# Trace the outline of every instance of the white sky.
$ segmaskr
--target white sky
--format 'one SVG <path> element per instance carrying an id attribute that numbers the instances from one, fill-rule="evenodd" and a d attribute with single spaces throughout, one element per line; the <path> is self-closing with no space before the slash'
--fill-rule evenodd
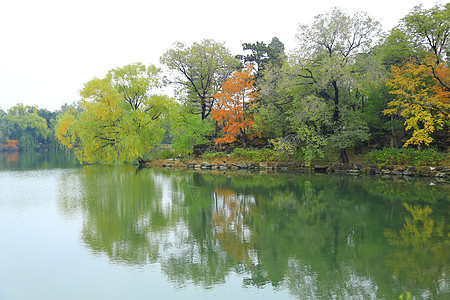
<path id="1" fill-rule="evenodd" d="M 84 83 L 95 77 L 103 77 L 108 70 L 135 62 L 159 65 L 159 57 L 177 41 L 189 43 L 206 38 L 224 42 L 234 55 L 243 53 L 241 43 L 262 41 L 268 44 L 275 35 L 285 44 L 287 52 L 295 48 L 295 35 L 299 23 L 310 23 L 314 16 L 336 6 L 348 12 L 363 11 L 380 22 L 385 30 L 390 29 L 416 5 L 423 4 L 427 9 L 442 1 L 434 0 L 273 0 L 227 0 L 223 1 L 203 0 L 121 0 L 0 0 L 0 108 L 5 110 L 18 103 L 56 110 L 63 104 L 79 100 L 78 94 Z"/>

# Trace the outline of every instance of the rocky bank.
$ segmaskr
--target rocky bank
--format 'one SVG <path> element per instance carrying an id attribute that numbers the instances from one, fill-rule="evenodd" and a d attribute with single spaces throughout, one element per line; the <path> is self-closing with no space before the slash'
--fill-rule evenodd
<path id="1" fill-rule="evenodd" d="M 417 167 L 411 166 L 381 165 L 358 163 L 350 163 L 346 164 L 334 162 L 336 163 L 320 165 L 313 165 L 309 167 L 299 162 L 247 162 L 230 160 L 214 161 L 203 161 L 196 159 L 160 159 L 158 160 L 148 161 L 143 164 L 144 167 L 183 168 L 194 170 L 241 171 L 288 172 L 299 172 L 303 173 L 307 172 L 324 173 L 338 173 L 352 175 L 372 175 L 395 176 L 426 177 L 435 177 L 446 181 L 450 179 L 450 168 L 439 166 L 433 167 L 425 166 Z"/>

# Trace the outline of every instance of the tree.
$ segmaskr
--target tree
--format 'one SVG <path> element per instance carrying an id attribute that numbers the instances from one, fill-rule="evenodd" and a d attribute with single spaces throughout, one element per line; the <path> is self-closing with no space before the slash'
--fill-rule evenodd
<path id="1" fill-rule="evenodd" d="M 209 120 L 202 121 L 198 116 L 189 111 L 189 108 L 185 105 L 174 103 L 173 104 L 170 110 L 168 121 L 170 125 L 169 131 L 172 138 L 172 145 L 175 150 L 190 153 L 194 146 L 201 144 L 209 143 L 211 141 L 206 138 L 214 132 L 214 124 Z"/>
<path id="2" fill-rule="evenodd" d="M 15 140 L 13 140 L 7 139 L 5 145 L 3 146 L 3 150 L 8 151 L 18 151 L 19 149 L 18 145 L 19 141 Z"/>
<path id="3" fill-rule="evenodd" d="M 237 55 L 236 57 L 244 63 L 244 65 L 253 64 L 256 74 L 255 75 L 255 79 L 256 85 L 263 77 L 264 72 L 270 65 L 272 66 L 281 67 L 283 61 L 285 57 L 284 51 L 285 49 L 284 45 L 277 37 L 273 37 L 271 42 L 268 46 L 264 42 L 248 43 L 243 43 L 242 45 L 244 51 L 251 51 L 251 54 L 245 55 Z"/>
<path id="4" fill-rule="evenodd" d="M 18 146 L 23 150 L 27 151 L 36 149 L 39 147 L 39 143 L 44 141 L 50 133 L 47 126 L 46 120 L 38 115 L 36 107 L 24 106 L 23 104 L 19 103 L 8 110 L 7 114 L 2 117 L 2 125 L 5 136 L 12 140 L 19 140 Z"/>
<path id="5" fill-rule="evenodd" d="M 412 45 L 425 51 L 431 50 L 437 60 L 439 60 L 450 52 L 450 44 L 449 40 L 450 36 L 450 3 L 443 5 L 436 5 L 430 9 L 424 9 L 422 5 L 414 7 L 414 9 L 406 16 L 401 21 L 401 27 L 408 36 Z"/>
<path id="6" fill-rule="evenodd" d="M 136 63 L 119 68 L 110 70 L 104 79 L 96 78 L 86 83 L 80 93 L 82 97 L 80 103 L 82 110 L 77 114 L 74 109 L 70 109 L 59 118 L 56 128 L 57 139 L 67 148 L 74 149 L 77 159 L 81 162 L 94 162 L 137 161 L 141 163 L 145 154 L 162 139 L 162 131 L 158 119 L 164 110 L 167 97 L 150 93 L 151 89 L 158 86 L 158 77 L 159 69 L 152 65 L 147 67 L 140 63 Z"/>
<path id="7" fill-rule="evenodd" d="M 330 13 L 320 14 L 316 16 L 311 26 L 301 25 L 297 36 L 300 42 L 300 51 L 298 59 L 300 60 L 299 77 L 303 78 L 311 84 L 316 84 L 321 88 L 324 95 L 334 101 L 334 113 L 333 117 L 335 122 L 340 122 L 340 115 L 339 111 L 341 103 L 341 97 L 340 88 L 349 78 L 354 73 L 360 71 L 353 68 L 358 57 L 362 53 L 366 53 L 372 45 L 373 41 L 380 29 L 379 23 L 373 20 L 364 13 L 358 12 L 351 16 L 346 14 L 337 8 L 333 8 Z M 328 88 L 332 89 L 330 94 Z"/>
<path id="8" fill-rule="evenodd" d="M 413 57 L 419 57 L 417 50 L 410 42 L 407 34 L 403 31 L 398 28 L 393 28 L 390 32 L 383 40 L 383 41 L 375 50 L 377 55 L 379 55 L 386 70 L 390 72 L 391 65 L 399 66 L 403 65 L 405 61 L 410 59 Z"/>
<path id="9" fill-rule="evenodd" d="M 266 86 L 262 88 L 263 107 L 272 108 L 280 114 L 291 115 L 293 120 L 298 112 L 294 108 L 296 102 L 301 104 L 303 100 L 308 99 L 316 101 L 323 101 L 332 106 L 332 115 L 331 124 L 324 120 L 320 122 L 320 131 L 308 131 L 312 133 L 322 135 L 327 141 L 331 141 L 333 136 L 345 136 L 347 143 L 335 143 L 327 142 L 327 147 L 334 148 L 340 152 L 343 162 L 348 162 L 346 149 L 354 146 L 358 143 L 367 140 L 369 134 L 360 134 L 367 131 L 367 127 L 363 121 L 355 122 L 361 127 L 345 126 L 351 122 L 345 118 L 359 118 L 364 105 L 359 88 L 358 80 L 372 71 L 371 64 L 365 63 L 369 60 L 368 53 L 379 30 L 379 24 L 364 13 L 358 12 L 351 16 L 346 14 L 337 8 L 333 8 L 331 12 L 317 15 L 311 25 L 300 25 L 297 36 L 300 43 L 296 53 L 288 59 L 279 71 L 266 72 Z M 301 133 L 311 120 L 307 118 L 297 118 L 295 124 L 291 122 L 283 127 L 283 134 L 291 132 Z M 268 120 L 277 120 L 274 116 L 265 109 Z M 310 107 L 308 103 L 303 103 L 302 107 Z M 311 94 L 316 97 L 310 99 Z M 317 108 L 322 106 L 312 105 Z"/>
<path id="10" fill-rule="evenodd" d="M 317 156 L 322 157 L 324 156 L 323 148 L 327 142 L 327 136 L 323 129 L 323 128 L 331 125 L 332 121 L 332 111 L 327 102 L 313 95 L 311 95 L 297 101 L 295 101 L 295 113 L 291 115 L 293 126 L 296 130 L 297 136 L 301 143 L 300 145 L 307 166 L 310 166 L 313 158 Z"/>
<path id="11" fill-rule="evenodd" d="M 160 60 L 165 65 L 171 70 L 178 73 L 174 78 L 172 82 L 181 87 L 181 91 L 185 93 L 186 99 L 192 107 L 194 112 L 201 114 L 201 120 L 206 119 L 209 115 L 214 104 L 214 96 L 220 88 L 222 84 L 238 66 L 238 61 L 233 58 L 229 50 L 222 44 L 211 40 L 205 39 L 200 42 L 196 42 L 189 46 L 179 42 L 175 44 L 173 48 L 164 53 Z"/>
<path id="12" fill-rule="evenodd" d="M 434 132 L 450 125 L 450 91 L 445 89 L 433 74 L 433 70 L 424 64 L 418 64 L 413 62 L 409 62 L 401 67 L 392 66 L 392 77 L 387 80 L 387 85 L 391 89 L 390 93 L 396 96 L 389 104 L 390 108 L 385 110 L 386 115 L 400 114 L 405 120 L 406 130 L 413 130 L 412 136 L 405 142 L 404 147 L 412 144 L 420 146 L 429 146 L 434 140 L 432 136 Z M 442 63 L 436 71 L 445 75 L 448 83 L 450 73 L 447 66 Z"/>
<path id="13" fill-rule="evenodd" d="M 434 136 L 438 130 L 444 132 L 450 123 L 450 73 L 447 61 L 450 48 L 450 4 L 443 5 L 437 5 L 427 10 L 421 6 L 417 6 L 406 16 L 401 21 L 400 28 L 407 38 L 410 45 L 417 49 L 418 55 L 404 60 L 403 65 L 391 67 L 391 75 L 386 84 L 391 89 L 390 93 L 394 95 L 394 99 L 389 104 L 389 108 L 383 112 L 389 115 L 401 115 L 405 120 L 404 124 L 406 130 L 412 130 L 412 136 L 405 142 L 404 147 L 409 145 L 428 146 L 435 141 Z M 443 142 L 445 145 L 448 135 L 444 134 Z"/>
<path id="14" fill-rule="evenodd" d="M 248 140 L 252 138 L 257 133 L 252 129 L 253 123 L 253 117 L 251 110 L 256 99 L 256 92 L 254 88 L 254 77 L 251 73 L 253 68 L 252 65 L 248 65 L 242 72 L 234 72 L 232 76 L 223 83 L 221 92 L 215 94 L 216 104 L 212 111 L 212 117 L 217 121 L 219 126 L 223 126 L 223 130 L 224 136 L 216 139 L 215 143 L 219 144 L 226 143 L 231 143 L 237 140 L 246 146 Z"/>

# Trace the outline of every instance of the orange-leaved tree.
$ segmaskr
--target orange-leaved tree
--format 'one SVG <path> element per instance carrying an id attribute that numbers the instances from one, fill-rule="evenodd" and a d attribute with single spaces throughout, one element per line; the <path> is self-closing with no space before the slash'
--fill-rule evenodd
<path id="1" fill-rule="evenodd" d="M 407 62 L 401 67 L 392 66 L 391 72 L 392 76 L 387 80 L 387 84 L 391 89 L 390 93 L 396 96 L 389 104 L 390 108 L 384 111 L 385 114 L 400 114 L 405 120 L 406 130 L 413 130 L 412 137 L 405 142 L 404 147 L 412 144 L 421 147 L 422 145 L 429 146 L 434 140 L 432 136 L 433 133 L 450 125 L 450 90 L 449 77 L 450 73 L 447 64 L 443 62 L 438 63 L 429 58 L 423 63 L 416 63 L 412 61 Z"/>
<path id="2" fill-rule="evenodd" d="M 18 141 L 18 140 L 7 139 L 6 142 L 6 143 L 3 147 L 4 150 L 7 151 L 15 151 L 19 150 Z"/>
<path id="3" fill-rule="evenodd" d="M 213 118 L 217 121 L 223 132 L 223 137 L 218 138 L 214 141 L 217 144 L 231 143 L 237 141 L 241 142 L 245 147 L 247 142 L 255 137 L 260 135 L 257 131 L 252 128 L 254 124 L 253 119 L 252 108 L 255 103 L 257 93 L 254 87 L 254 75 L 251 73 L 254 66 L 249 65 L 241 72 L 237 71 L 233 73 L 231 78 L 229 78 L 223 83 L 221 91 L 215 94 L 216 105 L 211 112 Z"/>

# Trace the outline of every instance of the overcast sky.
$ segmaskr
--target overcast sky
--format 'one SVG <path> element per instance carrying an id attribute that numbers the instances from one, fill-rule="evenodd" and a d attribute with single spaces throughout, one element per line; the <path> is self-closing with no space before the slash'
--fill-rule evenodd
<path id="1" fill-rule="evenodd" d="M 233 54 L 243 53 L 241 43 L 261 41 L 269 43 L 275 35 L 285 44 L 287 52 L 294 49 L 296 41 L 295 36 L 299 23 L 311 23 L 314 16 L 336 6 L 348 12 L 363 11 L 381 23 L 384 30 L 389 30 L 416 5 L 423 4 L 426 9 L 447 1 L 427 0 L 302 0 L 230 0 L 224 1 L 202 0 L 121 0 L 0 0 L 0 108 L 5 110 L 18 103 L 56 110 L 63 104 L 79 100 L 79 92 L 84 83 L 95 77 L 103 77 L 108 70 L 135 62 L 159 65 L 159 57 L 177 41 L 188 43 L 206 38 L 224 42 Z"/>

